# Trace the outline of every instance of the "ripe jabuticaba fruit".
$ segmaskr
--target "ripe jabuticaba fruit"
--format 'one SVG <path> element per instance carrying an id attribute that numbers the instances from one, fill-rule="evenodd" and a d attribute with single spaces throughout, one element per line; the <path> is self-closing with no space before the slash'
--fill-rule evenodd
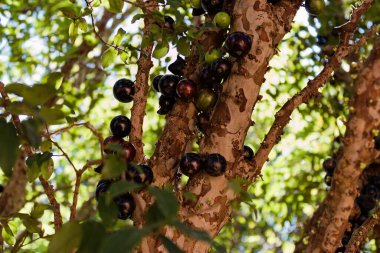
<path id="1" fill-rule="evenodd" d="M 121 155 L 124 159 L 129 162 L 134 160 L 133 159 L 135 158 L 136 154 L 136 150 L 134 146 L 129 142 L 123 142 L 122 147 L 123 151 Z"/>
<path id="2" fill-rule="evenodd" d="M 95 196 L 96 200 L 98 200 L 100 195 L 104 194 L 109 188 L 111 185 L 112 181 L 111 180 L 107 180 L 103 179 L 99 181 L 96 187 Z"/>
<path id="3" fill-rule="evenodd" d="M 323 165 L 322 165 L 324 169 L 327 173 L 327 174 L 332 175 L 336 167 L 336 165 L 337 165 L 335 160 L 331 158 L 328 158 L 324 160 Z"/>
<path id="4" fill-rule="evenodd" d="M 142 184 L 147 186 L 151 184 L 153 180 L 153 172 L 151 168 L 147 165 L 132 165 L 130 164 L 125 174 L 126 175 L 126 179 L 132 181 L 136 183 Z"/>
<path id="5" fill-rule="evenodd" d="M 174 29 L 174 26 L 175 22 L 173 18 L 169 16 L 165 15 L 164 18 L 164 28 L 172 30 Z"/>
<path id="6" fill-rule="evenodd" d="M 375 145 L 374 144 L 375 148 L 375 149 L 380 150 L 380 134 L 378 137 L 377 135 L 374 139 Z"/>
<path id="7" fill-rule="evenodd" d="M 100 174 L 101 174 L 104 166 L 104 164 L 101 164 L 97 166 L 94 170 L 96 172 Z"/>
<path id="8" fill-rule="evenodd" d="M 177 59 L 172 63 L 168 66 L 168 70 L 175 75 L 182 76 L 183 76 L 185 67 L 186 67 L 186 61 L 182 58 L 179 56 L 177 56 Z"/>
<path id="9" fill-rule="evenodd" d="M 114 201 L 118 208 L 118 218 L 124 220 L 131 218 L 136 206 L 133 197 L 130 193 L 126 193 L 126 194 L 121 195 L 114 198 Z"/>
<path id="10" fill-rule="evenodd" d="M 196 119 L 196 125 L 199 131 L 204 132 L 205 129 L 209 123 L 210 119 L 210 117 L 208 113 L 204 112 L 203 112 L 199 114 Z"/>
<path id="11" fill-rule="evenodd" d="M 159 103 L 160 107 L 158 111 L 157 112 L 158 114 L 163 115 L 167 114 L 173 107 L 175 102 L 175 99 L 173 97 L 169 96 L 161 95 L 159 99 Z"/>
<path id="12" fill-rule="evenodd" d="M 367 195 L 361 194 L 356 200 L 356 202 L 360 208 L 361 212 L 364 214 L 366 214 L 370 212 L 376 205 L 376 199 L 369 195 Z"/>
<path id="13" fill-rule="evenodd" d="M 201 111 L 207 111 L 213 108 L 217 101 L 217 94 L 211 90 L 209 89 L 203 89 L 199 91 L 195 101 L 195 104 L 198 110 Z"/>
<path id="14" fill-rule="evenodd" d="M 202 164 L 201 157 L 198 155 L 200 154 L 192 153 L 187 153 L 181 158 L 179 166 L 181 171 L 184 175 L 189 176 L 193 175 L 196 173 L 201 170 Z"/>
<path id="15" fill-rule="evenodd" d="M 252 41 L 251 37 L 247 34 L 243 32 L 234 32 L 230 34 L 229 34 L 227 38 L 226 37 L 225 46 L 224 44 L 225 49 L 230 55 L 234 57 L 239 58 L 243 57 L 248 54 L 251 49 L 252 45 Z"/>
<path id="16" fill-rule="evenodd" d="M 312 15 L 319 15 L 323 11 L 325 7 L 325 3 L 324 0 L 306 0 L 305 3 L 305 7 L 308 12 Z"/>
<path id="17" fill-rule="evenodd" d="M 203 8 L 193 8 L 192 13 L 192 14 L 195 18 L 195 16 L 200 16 L 204 14 L 205 14 L 205 12 Z"/>
<path id="18" fill-rule="evenodd" d="M 159 90 L 163 95 L 170 96 L 174 96 L 176 91 L 176 86 L 180 80 L 180 79 L 178 76 L 174 75 L 164 75 L 160 80 L 158 86 Z"/>
<path id="19" fill-rule="evenodd" d="M 267 2 L 272 4 L 276 4 L 281 1 L 279 0 L 268 0 Z"/>
<path id="20" fill-rule="evenodd" d="M 152 82 L 152 86 L 154 90 L 154 91 L 159 92 L 159 87 L 158 85 L 160 80 L 163 75 L 159 75 L 154 77 Z"/>
<path id="21" fill-rule="evenodd" d="M 1 194 L 4 190 L 4 186 L 0 184 L 0 192 Z"/>
<path id="22" fill-rule="evenodd" d="M 224 0 L 202 0 L 201 3 L 202 8 L 209 14 L 211 15 L 215 14 L 220 11 L 222 10 L 223 6 Z"/>
<path id="23" fill-rule="evenodd" d="M 112 134 L 117 137 L 122 138 L 126 137 L 130 133 L 131 129 L 131 122 L 129 118 L 125 116 L 121 115 L 115 117 L 111 120 L 110 127 Z"/>
<path id="24" fill-rule="evenodd" d="M 130 80 L 124 78 L 119 80 L 114 84 L 113 89 L 113 94 L 116 99 L 121 102 L 126 103 L 131 102 L 135 93 L 135 83 Z"/>
<path id="25" fill-rule="evenodd" d="M 117 146 L 118 144 L 121 148 L 124 142 L 125 142 L 122 138 L 114 136 L 110 136 L 106 138 L 105 137 L 103 144 L 104 148 L 104 152 L 107 154 L 112 154 L 117 153 L 116 151 L 118 147 Z"/>
<path id="26" fill-rule="evenodd" d="M 364 195 L 371 196 L 375 199 L 379 199 L 380 197 L 380 189 L 374 185 L 372 184 L 369 184 L 365 185 L 361 191 L 361 194 Z"/>
<path id="27" fill-rule="evenodd" d="M 220 84 L 222 80 L 222 78 L 220 78 L 215 74 L 211 64 L 209 65 L 207 65 L 202 68 L 199 78 L 201 87 L 208 88 L 212 88 L 215 86 Z"/>
<path id="28" fill-rule="evenodd" d="M 177 85 L 176 91 L 178 96 L 182 99 L 187 100 L 191 99 L 191 98 L 195 97 L 195 96 L 197 92 L 197 86 L 193 81 L 186 79 L 182 79 Z"/>
<path id="29" fill-rule="evenodd" d="M 213 63 L 211 66 L 213 75 L 217 77 L 219 79 L 223 79 L 225 80 L 229 75 L 231 71 L 232 66 L 231 62 L 227 59 L 223 58 L 220 58 L 213 62 Z"/>
<path id="30" fill-rule="evenodd" d="M 215 153 L 216 154 L 211 154 L 206 156 L 203 166 L 203 167 L 207 174 L 214 177 L 222 175 L 226 171 L 227 165 L 227 163 L 225 159 L 222 155 Z"/>
<path id="31" fill-rule="evenodd" d="M 248 146 L 244 145 L 243 153 L 244 159 L 249 160 L 247 161 L 252 161 L 254 156 L 254 153 L 252 149 Z"/>

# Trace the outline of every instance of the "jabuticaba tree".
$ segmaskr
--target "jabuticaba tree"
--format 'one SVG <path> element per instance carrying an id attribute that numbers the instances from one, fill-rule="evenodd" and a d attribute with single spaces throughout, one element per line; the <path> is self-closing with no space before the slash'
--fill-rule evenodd
<path id="1" fill-rule="evenodd" d="M 375 13 L 378 7 L 373 0 L 359 1 L 346 18 L 342 13 L 333 13 L 337 5 L 343 10 L 343 1 L 303 0 L 251 0 L 129 1 L 117 0 L 71 1 L 28 3 L 7 0 L 0 7 L 0 18 L 5 21 L 3 45 L 8 49 L 3 52 L 7 64 L 0 64 L 0 73 L 5 77 L 0 83 L 0 166 L 2 170 L 0 177 L 0 251 L 97 252 L 195 252 L 224 251 L 215 242 L 223 227 L 228 226 L 239 203 L 251 196 L 246 192 L 260 177 L 271 152 L 280 141 L 296 110 L 308 110 L 306 116 L 318 110 L 318 101 L 334 112 L 328 119 L 339 117 L 349 110 L 345 134 L 339 138 L 341 148 L 323 163 L 326 184 L 330 187 L 325 199 L 305 226 L 296 249 L 300 252 L 334 252 L 346 249 L 352 252 L 364 245 L 368 229 L 378 224 L 376 218 L 371 218 L 371 212 L 376 212 L 374 204 L 380 196 L 376 174 L 379 152 L 380 109 L 378 19 Z M 258 116 L 257 106 L 262 102 L 266 76 L 271 68 L 270 61 L 281 52 L 282 43 L 293 51 L 299 61 L 290 63 L 285 75 L 304 79 L 304 85 L 280 85 L 274 88 L 288 98 L 286 102 L 277 95 L 278 107 L 270 117 L 269 129 L 256 129 L 264 134 L 252 150 L 252 141 L 247 138 L 252 126 L 262 124 L 251 119 Z M 297 44 L 305 31 L 293 25 L 297 13 L 306 10 L 310 16 L 309 25 L 320 32 L 316 38 L 300 40 L 304 45 Z M 343 102 L 336 106 L 320 93 L 323 86 L 337 90 L 344 89 Z M 306 45 L 314 50 L 310 62 L 320 64 L 311 70 L 303 66 L 306 55 L 301 49 Z M 297 34 L 296 38 L 283 39 L 290 33 Z M 353 71 L 347 73 L 347 63 Z M 297 213 L 301 221 L 306 219 Z"/>

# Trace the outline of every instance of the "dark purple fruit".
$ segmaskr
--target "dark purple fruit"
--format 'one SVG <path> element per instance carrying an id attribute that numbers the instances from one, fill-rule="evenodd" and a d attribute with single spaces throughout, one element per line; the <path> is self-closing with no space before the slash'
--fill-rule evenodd
<path id="1" fill-rule="evenodd" d="M 201 87 L 208 88 L 212 88 L 221 83 L 222 79 L 218 77 L 215 75 L 213 70 L 212 65 L 205 65 L 201 71 L 199 79 L 200 79 L 200 83 Z"/>
<path id="2" fill-rule="evenodd" d="M 317 43 L 316 41 L 317 45 L 321 46 L 325 46 L 328 42 L 328 37 L 326 36 L 321 35 L 317 35 Z"/>
<path id="3" fill-rule="evenodd" d="M 164 18 L 164 23 L 163 27 L 167 29 L 173 30 L 174 28 L 175 21 L 172 17 L 165 15 Z"/>
<path id="4" fill-rule="evenodd" d="M 0 192 L 1 194 L 4 190 L 4 186 L 0 184 Z"/>
<path id="5" fill-rule="evenodd" d="M 110 181 L 112 180 L 105 180 L 103 179 L 99 181 L 96 187 L 95 196 L 96 200 L 98 200 L 99 196 L 105 194 L 105 193 L 109 188 L 110 187 L 112 182 Z"/>
<path id="6" fill-rule="evenodd" d="M 161 95 L 159 99 L 159 101 L 160 109 L 156 112 L 161 115 L 165 115 L 170 111 L 171 111 L 174 105 L 175 101 L 175 99 L 174 98 L 169 96 Z"/>
<path id="7" fill-rule="evenodd" d="M 372 196 L 366 195 L 360 195 L 356 200 L 356 202 L 360 208 L 361 212 L 364 214 L 366 214 L 370 212 L 376 205 L 376 200 Z"/>
<path id="8" fill-rule="evenodd" d="M 152 82 L 152 86 L 155 92 L 159 92 L 159 90 L 158 85 L 160 80 L 163 75 L 159 75 L 154 77 Z"/>
<path id="9" fill-rule="evenodd" d="M 130 80 L 123 78 L 125 79 L 121 79 L 116 82 L 113 87 L 113 93 L 115 98 L 119 101 L 125 103 L 131 102 L 135 93 L 135 83 Z"/>
<path id="10" fill-rule="evenodd" d="M 104 164 L 101 164 L 95 168 L 94 171 L 100 174 L 101 174 L 104 166 Z"/>
<path id="11" fill-rule="evenodd" d="M 195 97 L 195 96 L 197 92 L 197 86 L 193 81 L 186 79 L 182 79 L 177 85 L 176 91 L 178 96 L 182 99 L 187 100 L 191 99 L 191 98 Z"/>
<path id="12" fill-rule="evenodd" d="M 210 119 L 210 117 L 208 113 L 203 112 L 201 113 L 197 116 L 196 123 L 196 125 L 199 131 L 204 132 L 204 131 L 209 123 Z"/>
<path id="13" fill-rule="evenodd" d="M 134 160 L 133 159 L 135 158 L 136 154 L 136 150 L 134 146 L 129 142 L 124 142 L 122 145 L 123 153 L 120 155 L 129 162 Z"/>
<path id="14" fill-rule="evenodd" d="M 249 160 L 247 161 L 252 161 L 254 156 L 254 153 L 252 149 L 248 146 L 244 145 L 243 153 L 244 159 Z"/>
<path id="15" fill-rule="evenodd" d="M 214 75 L 219 79 L 223 79 L 225 80 L 229 75 L 231 71 L 232 66 L 231 62 L 227 59 L 223 58 L 221 58 L 217 60 L 212 64 L 212 69 L 213 75 Z"/>
<path id="16" fill-rule="evenodd" d="M 374 146 L 376 147 L 374 148 L 380 151 L 380 135 L 378 136 L 376 136 L 374 140 L 375 144 Z"/>
<path id="17" fill-rule="evenodd" d="M 131 122 L 128 117 L 121 115 L 120 115 L 113 118 L 110 124 L 110 128 L 113 135 L 114 136 L 121 138 L 123 138 L 130 134 L 131 128 Z"/>
<path id="18" fill-rule="evenodd" d="M 324 170 L 329 174 L 332 175 L 336 167 L 336 165 L 337 165 L 335 160 L 331 158 L 328 158 L 324 160 L 323 165 Z"/>
<path id="19" fill-rule="evenodd" d="M 192 11 L 192 15 L 195 16 L 200 16 L 204 14 L 205 14 L 205 12 L 203 8 L 193 8 Z"/>
<path id="20" fill-rule="evenodd" d="M 131 218 L 136 206 L 133 196 L 129 193 L 127 193 L 120 196 L 115 197 L 114 200 L 114 201 L 118 208 L 118 218 L 124 220 Z"/>
<path id="21" fill-rule="evenodd" d="M 196 106 L 199 111 L 207 111 L 213 108 L 217 101 L 217 94 L 211 90 L 207 89 L 204 89 L 200 90 L 196 98 L 195 103 Z"/>
<path id="22" fill-rule="evenodd" d="M 222 175 L 226 170 L 227 166 L 227 164 L 225 158 L 221 155 L 216 153 L 214 154 L 207 155 L 206 159 L 205 159 L 203 167 L 207 174 L 214 177 Z"/>
<path id="23" fill-rule="evenodd" d="M 220 11 L 222 10 L 223 6 L 224 0 L 202 0 L 201 3 L 202 7 L 207 13 L 211 15 L 215 14 Z"/>
<path id="24" fill-rule="evenodd" d="M 234 32 L 230 34 L 229 34 L 226 40 L 224 45 L 225 49 L 230 55 L 234 57 L 239 58 L 243 57 L 248 54 L 251 49 L 252 45 L 252 41 L 251 37 L 247 34 L 243 32 Z"/>
<path id="25" fill-rule="evenodd" d="M 118 145 L 121 147 L 125 141 L 122 138 L 114 136 L 110 136 L 105 139 L 104 140 L 103 144 L 104 148 L 104 152 L 107 154 L 111 154 L 116 153 L 117 145 Z"/>
<path id="26" fill-rule="evenodd" d="M 182 173 L 187 176 L 191 176 L 201 170 L 202 164 L 201 157 L 198 155 L 200 154 L 192 153 L 187 153 L 181 158 L 180 162 L 179 167 Z"/>
<path id="27" fill-rule="evenodd" d="M 380 197 L 380 189 L 374 185 L 372 184 L 367 184 L 361 191 L 361 195 L 365 195 L 373 197 L 375 199 L 379 199 Z"/>
<path id="28" fill-rule="evenodd" d="M 327 186 L 331 186 L 332 182 L 332 176 L 327 174 L 326 176 L 325 174 L 324 181 Z"/>
<path id="29" fill-rule="evenodd" d="M 168 70 L 175 75 L 182 76 L 183 76 L 185 67 L 186 67 L 186 61 L 182 58 L 179 56 L 177 56 L 177 59 L 172 63 L 168 66 Z"/>
<path id="30" fill-rule="evenodd" d="M 178 76 L 174 75 L 164 75 L 160 80 L 158 86 L 159 90 L 163 95 L 170 96 L 174 96 L 176 91 L 176 86 L 180 80 L 180 79 Z"/>
<path id="31" fill-rule="evenodd" d="M 126 175 L 126 179 L 132 181 L 136 183 L 142 184 L 147 186 L 151 184 L 153 180 L 153 172 L 151 168 L 147 165 L 129 165 L 127 170 L 125 174 Z"/>
<path id="32" fill-rule="evenodd" d="M 268 0 L 267 2 L 274 5 L 275 4 L 276 4 L 281 1 L 279 0 Z"/>

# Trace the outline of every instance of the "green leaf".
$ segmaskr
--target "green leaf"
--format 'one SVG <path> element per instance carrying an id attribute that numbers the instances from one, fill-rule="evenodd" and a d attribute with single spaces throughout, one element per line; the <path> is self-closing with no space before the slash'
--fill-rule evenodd
<path id="1" fill-rule="evenodd" d="M 52 158 L 48 158 L 50 159 L 42 163 L 41 168 L 41 175 L 45 180 L 49 180 L 52 174 L 53 174 L 54 168 L 54 162 Z"/>
<path id="2" fill-rule="evenodd" d="M 31 105 L 35 106 L 37 105 L 41 105 L 48 101 L 56 95 L 57 91 L 54 87 L 47 85 L 41 84 L 37 84 L 32 86 L 31 86 L 29 90 L 23 96 L 25 101 Z"/>
<path id="3" fill-rule="evenodd" d="M 78 27 L 75 21 L 72 21 L 69 27 L 69 36 L 72 43 L 74 43 L 78 34 Z"/>
<path id="4" fill-rule="evenodd" d="M 6 176 L 11 176 L 12 172 L 12 168 L 16 161 L 18 155 L 20 142 L 18 137 L 17 132 L 13 124 L 5 122 L 4 120 L 0 119 L 0 166 Z"/>
<path id="5" fill-rule="evenodd" d="M 157 44 L 154 50 L 152 55 L 153 55 L 154 58 L 159 59 L 163 57 L 167 54 L 169 50 L 169 46 L 168 43 L 164 43 L 166 42 L 158 44 Z"/>
<path id="6" fill-rule="evenodd" d="M 31 212 L 31 217 L 32 217 L 36 219 L 38 219 L 42 217 L 44 213 L 45 210 L 50 209 L 50 205 L 45 204 L 41 204 L 37 203 L 39 204 L 35 204 Z"/>
<path id="7" fill-rule="evenodd" d="M 108 6 L 109 6 L 108 10 L 111 12 L 115 13 L 119 13 L 122 12 L 122 11 L 124 4 L 123 0 L 108 0 L 109 5 Z M 105 7 L 107 8 L 107 6 Z"/>
<path id="8" fill-rule="evenodd" d="M 27 172 L 27 177 L 29 182 L 32 182 L 38 178 L 41 173 L 42 168 L 46 166 L 52 166 L 51 162 L 50 162 L 52 154 L 48 152 L 44 152 L 46 153 L 37 153 L 32 155 L 27 158 L 26 163 L 28 167 Z M 49 172 L 44 172 L 46 175 L 47 177 Z M 45 170 L 47 170 L 46 167 Z"/>
<path id="9" fill-rule="evenodd" d="M 105 178 L 112 178 L 118 176 L 124 171 L 127 169 L 127 166 L 125 162 L 117 156 L 116 155 L 112 155 L 107 157 L 106 156 L 102 172 L 102 176 Z"/>
<path id="10" fill-rule="evenodd" d="M 62 7 L 58 9 L 62 12 L 62 14 L 65 16 L 69 18 L 74 19 L 78 16 L 77 15 L 75 8 L 69 7 Z"/>
<path id="11" fill-rule="evenodd" d="M 210 242 L 211 240 L 211 239 L 207 232 L 197 229 L 191 228 L 184 224 L 179 221 L 178 221 L 173 224 L 177 229 L 178 229 L 187 235 L 197 240 L 207 241 Z"/>
<path id="12" fill-rule="evenodd" d="M 7 223 L 5 222 L 1 222 L 2 225 L 4 229 L 2 231 L 2 236 L 5 242 L 9 245 L 14 245 L 15 241 L 15 238 L 13 233 L 11 229 Z"/>
<path id="13" fill-rule="evenodd" d="M 113 43 L 114 44 L 119 46 L 121 43 L 123 39 L 126 34 L 126 30 L 125 32 L 122 28 L 119 28 L 117 33 L 114 38 Z"/>
<path id="14" fill-rule="evenodd" d="M 149 187 L 149 192 L 156 198 L 156 202 L 160 210 L 165 217 L 169 219 L 175 218 L 177 215 L 179 207 L 179 204 L 177 199 L 175 195 L 167 190 L 162 189 L 155 187 Z"/>
<path id="15" fill-rule="evenodd" d="M 60 72 L 53 72 L 48 74 L 46 84 L 51 86 L 55 88 L 57 90 L 61 87 L 63 80 L 63 74 Z"/>
<path id="16" fill-rule="evenodd" d="M 78 247 L 81 240 L 83 234 L 82 231 L 81 227 L 78 223 L 74 222 L 70 222 L 65 224 L 64 224 L 60 230 L 54 235 L 52 240 L 49 245 L 48 249 L 48 253 L 69 253 L 71 252 Z"/>
<path id="17" fill-rule="evenodd" d="M 64 119 L 66 115 L 65 114 L 59 107 L 48 108 L 43 106 L 39 112 L 39 116 L 41 116 L 46 122 L 50 124 L 59 123 Z"/>
<path id="18" fill-rule="evenodd" d="M 132 192 L 138 190 L 142 188 L 142 185 L 140 184 L 128 181 L 119 181 L 117 182 L 112 184 L 110 188 L 107 191 L 106 198 L 106 202 L 109 203 L 112 201 L 114 197 L 116 197 L 125 193 Z"/>
<path id="19" fill-rule="evenodd" d="M 184 251 L 182 250 L 174 243 L 168 238 L 162 235 L 160 235 L 159 238 L 160 240 L 168 251 L 170 253 L 184 253 Z"/>
<path id="20" fill-rule="evenodd" d="M 29 88 L 30 90 L 30 86 L 24 85 L 26 84 L 16 83 L 11 83 L 5 86 L 5 91 L 8 93 L 16 94 L 17 95 L 23 97 L 26 91 L 27 92 Z"/>
<path id="21" fill-rule="evenodd" d="M 99 214 L 103 222 L 106 226 L 112 226 L 117 220 L 118 213 L 118 209 L 115 203 L 112 201 L 109 203 L 106 202 L 105 197 L 106 196 L 100 196 L 98 200 L 98 208 Z"/>
<path id="22" fill-rule="evenodd" d="M 11 113 L 17 115 L 30 115 L 30 116 L 34 114 L 34 112 L 33 108 L 29 105 L 25 103 L 21 102 L 13 102 L 9 104 L 8 103 L 6 110 Z"/>
<path id="23" fill-rule="evenodd" d="M 86 20 L 83 18 L 81 18 L 77 20 L 77 22 L 78 28 L 84 32 L 87 32 L 88 30 L 88 26 Z"/>
<path id="24" fill-rule="evenodd" d="M 141 240 L 148 232 L 145 230 L 133 228 L 126 228 L 111 234 L 105 237 L 101 245 L 98 253 L 127 253 L 132 251 L 138 244 Z"/>
<path id="25" fill-rule="evenodd" d="M 178 41 L 177 45 L 177 49 L 178 53 L 184 56 L 189 56 L 190 54 L 190 43 L 188 41 L 185 37 L 181 37 Z"/>
<path id="26" fill-rule="evenodd" d="M 118 51 L 114 48 L 110 47 L 103 53 L 101 63 L 103 68 L 106 68 L 110 66 L 115 60 L 117 56 Z"/>
<path id="27" fill-rule="evenodd" d="M 97 252 L 99 248 L 106 233 L 105 228 L 100 223 L 93 221 L 87 221 L 81 224 L 82 233 L 82 237 L 79 248 L 77 252 L 80 253 L 92 253 Z"/>
<path id="28" fill-rule="evenodd" d="M 40 134 L 40 126 L 41 126 L 40 122 L 34 119 L 30 118 L 28 119 L 21 122 L 21 123 L 24 135 L 28 142 L 32 147 L 37 148 L 39 147 L 42 141 L 42 138 Z"/>
<path id="29" fill-rule="evenodd" d="M 132 24 L 136 22 L 136 21 L 145 17 L 145 14 L 140 14 L 142 13 L 134 15 L 131 21 Z"/>
<path id="30" fill-rule="evenodd" d="M 36 219 L 29 216 L 22 218 L 22 220 L 24 225 L 28 231 L 28 232 L 32 233 L 36 233 L 41 234 L 42 232 L 41 227 L 41 223 L 37 220 Z"/>

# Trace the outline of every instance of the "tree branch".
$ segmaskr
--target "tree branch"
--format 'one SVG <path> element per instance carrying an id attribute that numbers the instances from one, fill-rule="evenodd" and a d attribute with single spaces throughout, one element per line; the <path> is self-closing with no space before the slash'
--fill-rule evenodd
<path id="1" fill-rule="evenodd" d="M 138 61 L 138 69 L 136 77 L 136 83 L 135 85 L 137 90 L 134 96 L 133 105 L 131 111 L 131 119 L 132 127 L 130 135 L 129 134 L 130 142 L 136 147 L 136 156 L 135 161 L 139 163 L 144 162 L 144 155 L 142 138 L 143 132 L 143 125 L 149 87 L 148 80 L 149 82 L 149 72 L 153 65 L 151 60 L 151 56 L 153 48 L 153 42 L 143 48 L 142 47 L 142 52 Z M 148 14 L 153 11 L 158 9 L 157 1 L 149 1 L 149 7 L 142 8 L 144 16 L 144 23 L 143 36 L 147 38 L 150 34 L 151 18 Z M 142 0 L 140 4 L 144 4 Z"/>

